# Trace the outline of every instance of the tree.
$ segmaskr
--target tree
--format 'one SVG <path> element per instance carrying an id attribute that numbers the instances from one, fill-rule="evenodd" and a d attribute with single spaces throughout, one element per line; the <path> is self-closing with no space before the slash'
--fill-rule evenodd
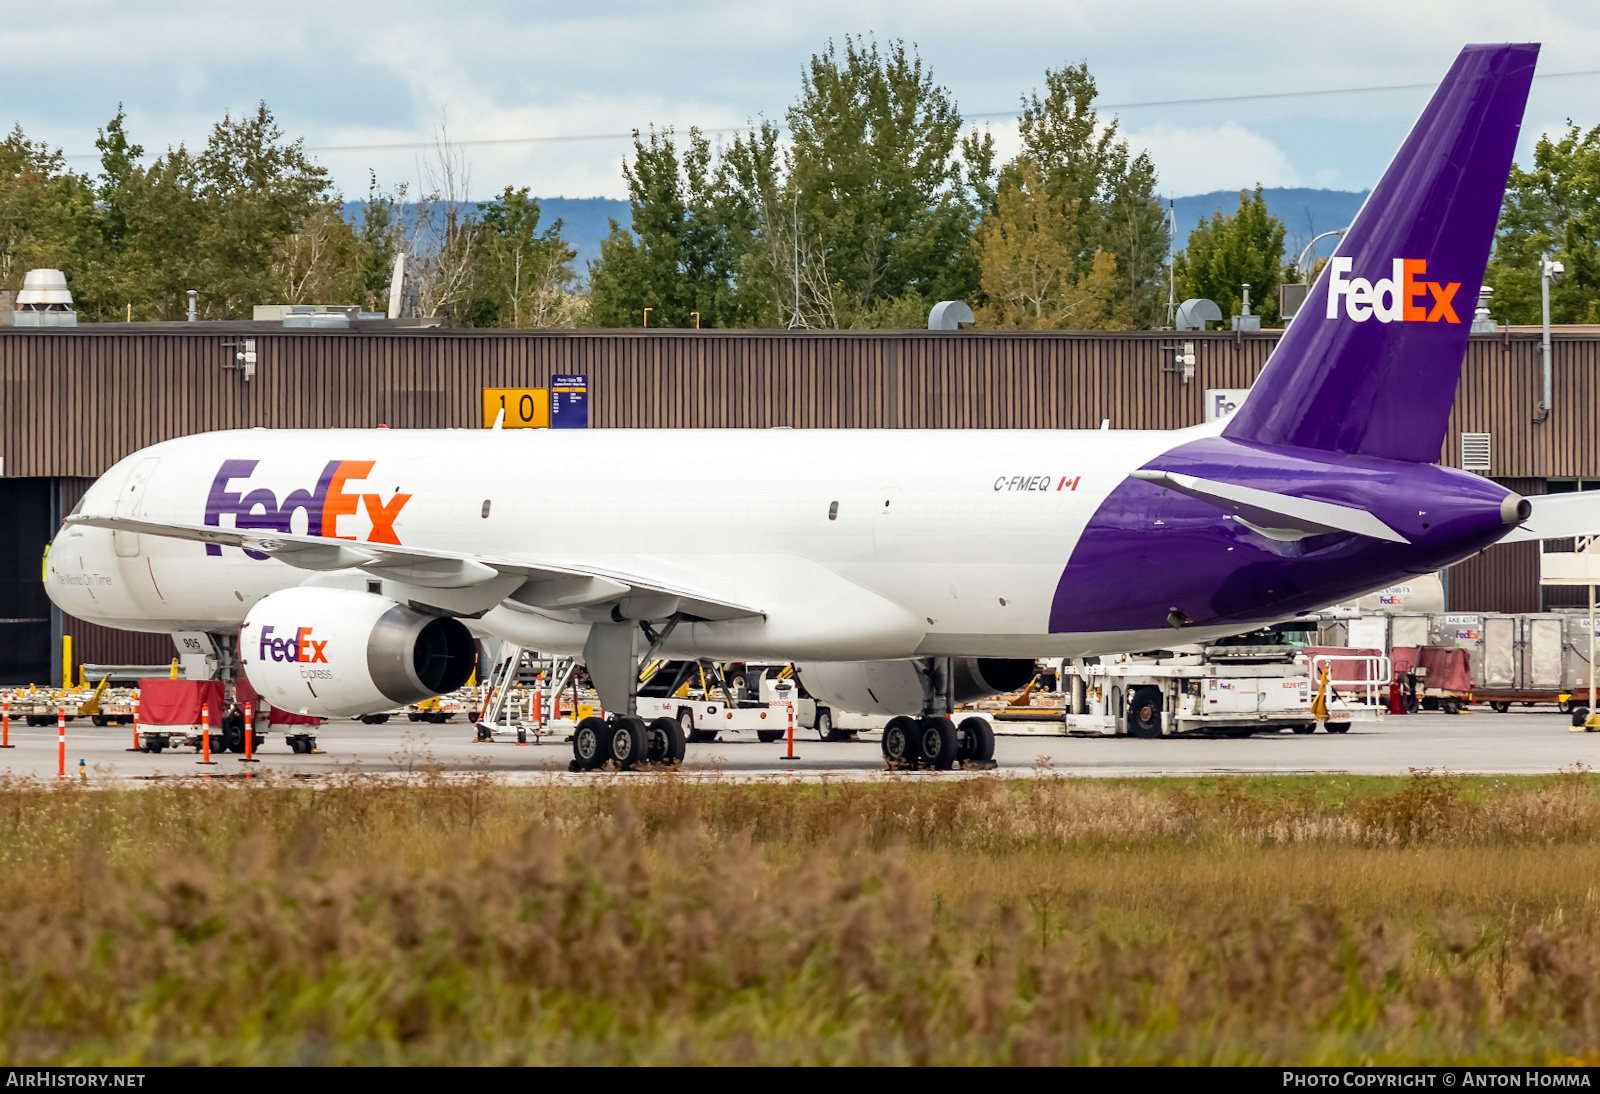
<path id="1" fill-rule="evenodd" d="M 980 277 L 969 236 L 981 212 L 979 200 L 992 170 L 993 146 L 987 135 L 961 137 L 961 119 L 950 93 L 936 84 L 920 59 L 897 40 L 881 53 L 875 43 L 846 38 L 842 57 L 833 45 L 811 58 L 798 102 L 786 113 L 792 138 L 787 185 L 798 190 L 802 231 L 816 239 L 815 263 L 825 267 L 831 326 L 871 325 L 878 305 L 914 294 L 924 305 L 943 298 L 970 298 L 978 292 Z"/>
<path id="2" fill-rule="evenodd" d="M 1086 329 L 1104 326 L 1119 283 L 1114 256 L 1102 251 L 1093 256 L 1089 269 L 1080 275 L 1075 259 L 1080 246 L 1081 198 L 1064 203 L 1050 194 L 1037 165 L 1025 157 L 1017 161 L 997 196 L 997 208 L 983 220 L 974 243 L 979 255 L 985 304 L 978 311 L 980 326 L 998 329 Z"/>
<path id="3" fill-rule="evenodd" d="M 518 328 L 541 328 L 573 325 L 575 315 L 568 287 L 577 279 L 571 264 L 577 254 L 561 237 L 562 220 L 557 220 L 543 232 L 539 232 L 540 208 L 526 187 L 517 190 L 509 186 L 494 201 L 479 205 L 482 240 L 480 247 L 482 271 L 478 281 L 477 307 L 472 314 L 473 324 Z"/>
<path id="4" fill-rule="evenodd" d="M 1156 197 L 1156 171 L 1147 153 L 1132 154 L 1127 141 L 1118 135 L 1118 122 L 1102 123 L 1093 106 L 1098 91 L 1085 63 L 1046 71 L 1044 96 L 1035 91 L 1023 98 L 1019 127 L 1021 154 L 1001 171 L 1000 186 L 1017 184 L 1018 163 L 1024 159 L 1038 166 L 1049 194 L 1065 210 L 1075 204 L 1076 245 L 1072 257 L 1077 277 L 1090 274 L 1103 253 L 1115 255 L 1119 289 L 1116 303 L 1105 320 L 1119 326 L 1151 327 L 1160 320 L 1168 242 L 1163 211 Z"/>
<path id="5" fill-rule="evenodd" d="M 1600 125 L 1585 132 L 1569 122 L 1569 130 L 1556 141 L 1542 136 L 1535 146 L 1533 168 L 1526 171 L 1512 164 L 1494 250 L 1485 279 L 1493 289 L 1492 312 L 1500 322 L 1530 324 L 1541 322 L 1539 255 L 1548 253 L 1565 264 L 1567 275 L 1550 287 L 1552 322 L 1565 323 L 1600 322 L 1600 176 Z"/>
<path id="6" fill-rule="evenodd" d="M 89 180 L 66 169 L 62 151 L 28 139 L 18 125 L 0 143 L 0 286 L 18 288 L 28 268 L 51 267 L 62 269 L 71 280 L 85 269 L 99 242 L 99 229 L 94 190 Z"/>
<path id="7" fill-rule="evenodd" d="M 1269 213 L 1259 185 L 1254 192 L 1240 191 L 1238 209 L 1231 216 L 1219 210 L 1210 218 L 1203 217 L 1189 237 L 1187 248 L 1174 256 L 1176 288 L 1179 299 L 1208 298 L 1217 303 L 1224 316 L 1240 313 L 1241 284 L 1250 284 L 1252 313 L 1262 316 L 1265 324 L 1280 320 L 1275 290 L 1282 277 L 1285 224 Z"/>
<path id="8" fill-rule="evenodd" d="M 672 130 L 650 130 L 647 141 L 635 130 L 633 163 L 622 164 L 632 207 L 632 232 L 614 222 L 590 271 L 591 318 L 599 326 L 620 327 L 642 325 L 646 308 L 650 308 L 650 325 L 680 327 L 700 326 L 731 326 L 737 322 L 739 310 L 733 279 L 737 261 L 727 225 L 728 209 L 717 198 L 710 143 L 698 129 L 691 129 L 681 157 Z"/>
<path id="9" fill-rule="evenodd" d="M 252 305 L 282 298 L 274 274 L 279 241 L 302 230 L 311 218 L 337 210 L 327 171 L 306 156 L 303 139 L 286 141 L 265 101 L 253 113 L 235 120 L 230 113 L 214 126 L 205 148 L 195 160 L 195 190 L 203 206 L 203 223 L 199 235 L 204 261 L 205 283 L 197 286 L 213 312 L 228 317 L 247 315 Z"/>

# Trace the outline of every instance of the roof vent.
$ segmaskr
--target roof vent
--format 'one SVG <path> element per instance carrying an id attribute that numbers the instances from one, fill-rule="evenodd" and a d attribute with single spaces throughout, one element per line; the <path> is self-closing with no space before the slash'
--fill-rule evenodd
<path id="1" fill-rule="evenodd" d="M 77 318 L 73 308 L 72 296 L 62 271 L 55 269 L 34 269 L 26 272 L 22 290 L 16 294 L 12 323 L 16 326 L 76 326 Z"/>
<path id="2" fill-rule="evenodd" d="M 1461 469 L 1472 471 L 1489 471 L 1491 467 L 1491 433 L 1467 433 L 1461 433 Z"/>
<path id="3" fill-rule="evenodd" d="M 975 317 L 969 305 L 961 301 L 941 301 L 933 306 L 929 313 L 928 330 L 951 331 L 959 330 L 959 323 L 975 323 Z"/>
<path id="4" fill-rule="evenodd" d="M 1209 299 L 1201 298 L 1191 298 L 1178 306 L 1175 317 L 1175 329 L 1180 330 L 1204 330 L 1206 321 L 1222 322 L 1223 317 L 1217 304 Z"/>

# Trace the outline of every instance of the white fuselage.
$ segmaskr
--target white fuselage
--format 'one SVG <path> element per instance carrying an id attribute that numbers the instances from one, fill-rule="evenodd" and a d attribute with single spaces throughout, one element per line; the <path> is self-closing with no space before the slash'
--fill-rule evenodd
<path id="1" fill-rule="evenodd" d="M 224 461 L 256 461 L 249 473 L 221 485 L 241 501 L 210 523 L 234 528 L 241 507 L 266 520 L 277 505 L 294 533 L 306 534 L 313 513 L 289 500 L 297 490 L 303 503 L 333 460 L 358 462 L 341 487 L 344 512 L 325 519 L 321 534 L 646 576 L 756 607 L 766 619 L 680 626 L 664 653 L 737 658 L 860 660 L 928 655 L 1047 656 L 1146 648 L 1171 641 L 1171 631 L 1050 634 L 1051 601 L 1085 524 L 1128 472 L 1175 446 L 1217 431 L 1207 426 L 1182 431 L 403 430 L 237 431 L 197 435 L 152 446 L 122 460 L 92 486 L 78 511 L 186 525 L 202 525 Z M 74 617 L 127 630 L 231 632 L 255 602 L 280 589 L 341 579 L 193 542 L 74 525 L 56 536 L 46 578 L 52 599 Z M 552 652 L 580 651 L 589 628 L 576 613 L 495 607 L 470 624 L 479 631 Z M 1199 628 L 1184 633 L 1190 643 L 1209 636 Z"/>

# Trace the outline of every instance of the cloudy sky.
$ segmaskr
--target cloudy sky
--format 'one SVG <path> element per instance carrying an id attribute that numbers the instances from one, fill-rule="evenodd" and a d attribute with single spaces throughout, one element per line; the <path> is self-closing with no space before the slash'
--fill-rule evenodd
<path id="1" fill-rule="evenodd" d="M 625 196 L 618 164 L 629 145 L 614 135 L 651 124 L 725 129 L 762 115 L 779 119 L 797 93 L 804 61 L 828 41 L 852 34 L 912 42 L 966 115 L 992 127 L 1003 148 L 1012 144 L 1018 95 L 1040 84 L 1045 68 L 1086 60 L 1133 144 L 1151 150 L 1166 192 L 1179 195 L 1255 184 L 1360 189 L 1371 185 L 1428 96 L 1416 89 L 1313 96 L 1283 93 L 1430 83 L 1440 77 L 1465 41 L 1543 41 L 1542 74 L 1600 70 L 1600 5 L 1590 0 L 1419 2 L 1407 0 L 1327 0 L 1314 4 L 1074 0 L 977 4 L 927 0 L 823 0 L 766 6 L 711 0 L 577 4 L 479 2 L 469 5 L 323 2 L 240 5 L 185 0 L 57 3 L 26 10 L 11 0 L 0 79 L 0 119 L 63 148 L 79 169 L 92 169 L 94 133 L 124 102 L 132 136 L 149 149 L 203 141 L 212 120 L 266 99 L 288 132 L 304 137 L 349 197 L 365 193 L 369 168 L 387 185 L 419 178 L 419 150 L 402 146 L 428 141 L 442 121 L 455 140 L 515 142 L 466 145 L 475 196 L 525 184 L 540 196 Z M 1524 128 L 1523 159 L 1535 133 L 1557 129 L 1567 120 L 1600 125 L 1600 75 L 1537 79 Z M 1235 102 L 1128 105 L 1229 96 L 1275 96 Z"/>

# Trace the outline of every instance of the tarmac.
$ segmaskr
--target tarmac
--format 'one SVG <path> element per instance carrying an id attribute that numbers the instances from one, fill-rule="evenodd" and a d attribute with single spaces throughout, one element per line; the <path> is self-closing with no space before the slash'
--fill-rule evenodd
<path id="1" fill-rule="evenodd" d="M 1246 738 L 1176 738 L 1152 739 L 1011 735 L 997 736 L 995 773 L 1011 777 L 1047 773 L 1096 777 L 1338 773 L 1403 775 L 1414 769 L 1470 773 L 1517 774 L 1551 773 L 1578 764 L 1600 770 L 1600 733 L 1573 732 L 1569 718 L 1550 708 L 1519 709 L 1502 715 L 1477 708 L 1457 716 L 1434 713 L 1390 717 L 1370 727 L 1359 723 L 1344 735 L 1263 733 Z M 213 751 L 211 767 L 187 747 L 154 755 L 131 751 L 132 727 L 96 727 L 81 718 L 67 725 L 67 779 L 95 784 L 145 784 L 168 779 L 237 780 L 264 776 L 324 778 L 358 774 L 404 777 L 435 769 L 451 774 L 488 773 L 513 782 L 537 779 L 581 780 L 593 776 L 568 773 L 572 747 L 556 735 L 521 746 L 508 736 L 477 743 L 470 725 L 393 722 L 379 727 L 341 720 L 325 724 L 318 734 L 319 754 L 293 754 L 279 734 L 271 733 L 251 765 L 234 754 Z M 753 779 L 872 778 L 886 771 L 876 733 L 852 742 L 824 742 L 808 732 L 796 734 L 794 760 L 784 759 L 785 744 L 736 739 L 688 745 L 685 771 L 707 777 Z M 56 726 L 33 728 L 12 721 L 11 749 L 0 753 L 0 773 L 54 783 L 58 778 Z M 956 771 L 927 777 L 963 777 Z"/>

